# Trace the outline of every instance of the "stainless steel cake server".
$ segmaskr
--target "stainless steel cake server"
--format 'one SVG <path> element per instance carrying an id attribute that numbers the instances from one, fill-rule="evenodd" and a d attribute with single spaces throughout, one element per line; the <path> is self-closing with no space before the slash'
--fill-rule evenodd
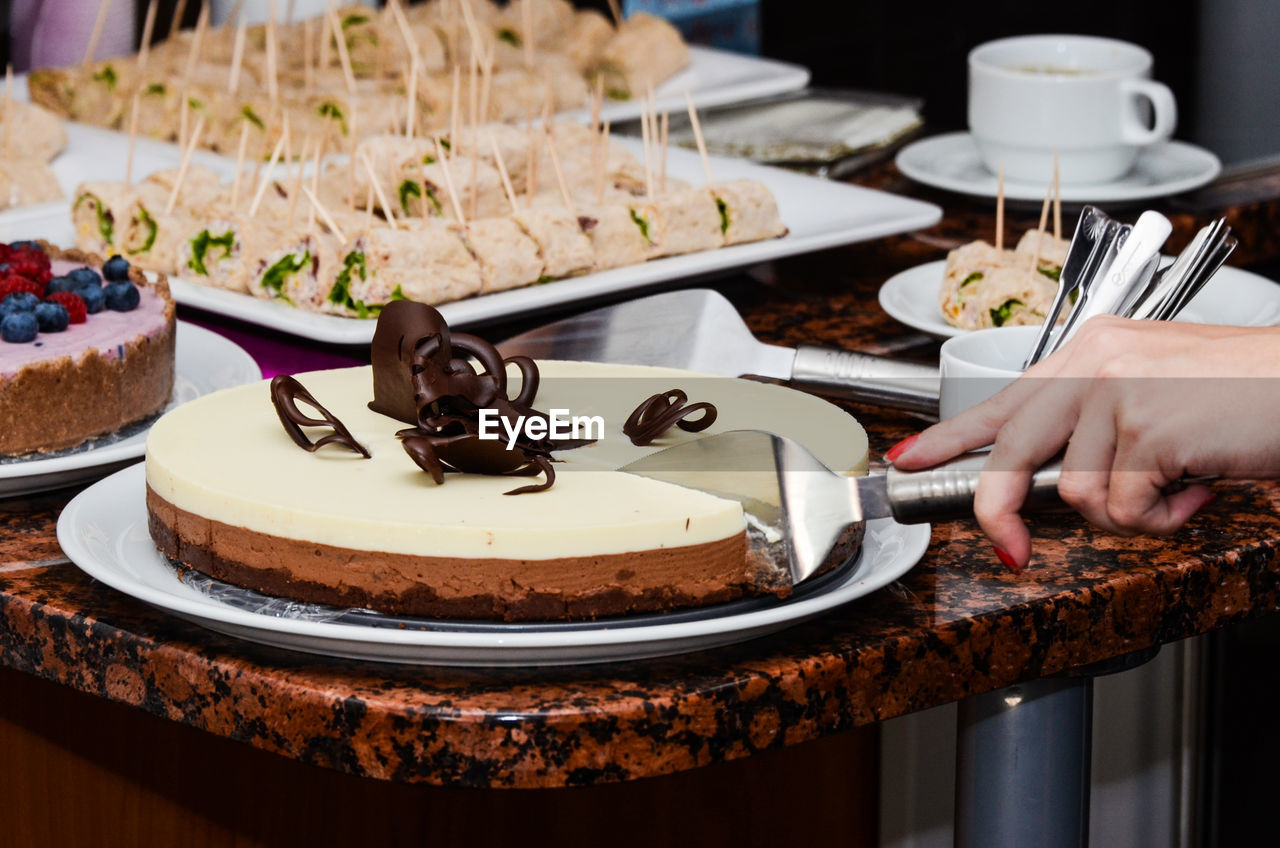
<path id="1" fill-rule="evenodd" d="M 987 454 L 969 454 L 926 471 L 906 472 L 890 467 L 886 474 L 850 478 L 831 470 L 804 447 L 790 439 L 763 431 L 739 430 L 705 437 L 661 451 L 623 467 L 622 471 L 702 491 L 741 503 L 750 523 L 778 539 L 794 584 L 818 572 L 842 534 L 854 523 L 891 516 L 900 523 L 913 524 L 971 516 L 974 496 Z M 1025 508 L 1042 509 L 1063 505 L 1056 491 L 1061 468 L 1056 462 L 1034 474 Z"/>
<path id="2" fill-rule="evenodd" d="M 791 348 L 758 342 L 733 305 L 715 290 L 688 289 L 652 295 L 570 317 L 516 336 L 497 345 L 505 356 L 520 354 L 538 358 L 662 366 L 733 377 L 750 374 L 789 381 L 795 387 L 829 396 L 936 415 L 939 383 L 937 367 L 844 350 L 807 345 Z"/>

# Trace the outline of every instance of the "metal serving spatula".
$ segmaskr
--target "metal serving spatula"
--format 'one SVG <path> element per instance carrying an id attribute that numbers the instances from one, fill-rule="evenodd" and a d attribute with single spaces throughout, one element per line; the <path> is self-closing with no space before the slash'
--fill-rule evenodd
<path id="1" fill-rule="evenodd" d="M 886 474 L 854 478 L 833 472 L 799 443 L 768 432 L 743 430 L 713 435 L 664 450 L 623 467 L 622 471 L 702 491 L 741 503 L 750 520 L 782 541 L 793 583 L 798 584 L 818 571 L 845 530 L 856 523 L 890 516 L 904 525 L 971 516 L 975 491 L 987 454 L 971 454 L 923 472 L 905 472 L 890 468 Z M 1062 505 L 1056 491 L 1061 465 L 1053 464 L 1040 469 L 1034 476 L 1026 508 L 1041 509 Z"/>
<path id="2" fill-rule="evenodd" d="M 537 358 L 663 366 L 733 377 L 750 374 L 786 380 L 795 386 L 815 393 L 937 415 L 938 368 L 873 355 L 807 345 L 791 348 L 758 342 L 732 304 L 715 290 L 689 289 L 652 295 L 573 316 L 514 337 L 497 345 L 505 356 L 521 354 Z"/>

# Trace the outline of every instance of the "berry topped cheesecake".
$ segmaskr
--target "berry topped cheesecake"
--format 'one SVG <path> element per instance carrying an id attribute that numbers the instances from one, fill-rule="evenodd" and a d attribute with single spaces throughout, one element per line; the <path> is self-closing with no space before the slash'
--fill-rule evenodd
<path id="1" fill-rule="evenodd" d="M 174 381 L 175 309 L 165 278 L 150 280 L 118 255 L 104 262 L 94 255 L 29 241 L 0 246 L 0 421 L 0 456 L 64 450 L 159 413 L 168 404 Z"/>

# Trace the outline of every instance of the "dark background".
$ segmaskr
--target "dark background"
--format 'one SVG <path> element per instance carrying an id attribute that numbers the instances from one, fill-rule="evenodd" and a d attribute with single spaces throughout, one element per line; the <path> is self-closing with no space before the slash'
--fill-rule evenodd
<path id="1" fill-rule="evenodd" d="M 1170 86 L 1180 104 L 1193 103 L 1196 42 L 1195 23 L 1200 0 L 1075 0 L 1069 3 L 1042 4 L 1025 0 L 929 3 L 876 0 L 872 2 L 825 2 L 821 0 L 762 0 L 762 54 L 805 65 L 813 71 L 813 85 L 855 87 L 924 97 L 927 122 L 932 130 L 961 129 L 965 126 L 966 56 L 970 48 L 989 40 L 1012 35 L 1064 32 L 1105 36 L 1138 43 L 1154 53 L 1154 77 Z M 1178 137 L 1194 135 L 1190 109 L 1180 110 Z"/>
<path id="2" fill-rule="evenodd" d="M 965 57 L 969 49 L 984 41 L 1015 34 L 1065 32 L 1107 36 L 1140 43 L 1155 55 L 1155 77 L 1172 88 L 1179 103 L 1193 103 L 1196 54 L 1195 23 L 1200 0 L 1076 0 L 1069 4 L 1040 4 L 1023 0 L 988 0 L 984 2 L 911 3 L 880 0 L 837 2 L 830 0 L 761 0 L 760 23 L 763 55 L 806 65 L 812 70 L 814 85 L 859 88 L 924 97 L 927 122 L 936 130 L 964 128 L 966 83 Z M 160 0 L 155 34 L 160 37 L 167 33 L 177 0 Z M 1196 133 L 1191 109 L 1182 109 L 1177 136 L 1187 138 Z M 187 0 L 185 25 L 194 25 L 201 0 Z M 575 5 L 607 11 L 606 0 L 575 0 Z M 146 8 L 146 0 L 138 0 L 138 31 Z M 7 31 L 10 0 L 0 0 Z M 0 46 L 7 62 L 8 40 Z"/>

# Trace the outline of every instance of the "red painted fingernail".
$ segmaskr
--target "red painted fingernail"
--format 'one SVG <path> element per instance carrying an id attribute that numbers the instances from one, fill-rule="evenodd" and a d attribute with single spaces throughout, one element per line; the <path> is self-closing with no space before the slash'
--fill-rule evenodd
<path id="1" fill-rule="evenodd" d="M 1198 514 L 1211 504 L 1216 499 L 1217 495 L 1215 492 L 1210 492 L 1202 504 L 1193 511 L 1192 515 Z"/>
<path id="2" fill-rule="evenodd" d="M 1015 575 L 1020 575 L 1022 569 L 1010 554 L 1002 548 L 998 546 L 994 546 L 994 550 L 998 558 L 1005 567 Z"/>
<path id="3" fill-rule="evenodd" d="M 902 440 L 893 446 L 885 453 L 885 457 L 889 462 L 893 462 L 913 446 L 919 437 L 919 434 L 914 434 Z"/>

